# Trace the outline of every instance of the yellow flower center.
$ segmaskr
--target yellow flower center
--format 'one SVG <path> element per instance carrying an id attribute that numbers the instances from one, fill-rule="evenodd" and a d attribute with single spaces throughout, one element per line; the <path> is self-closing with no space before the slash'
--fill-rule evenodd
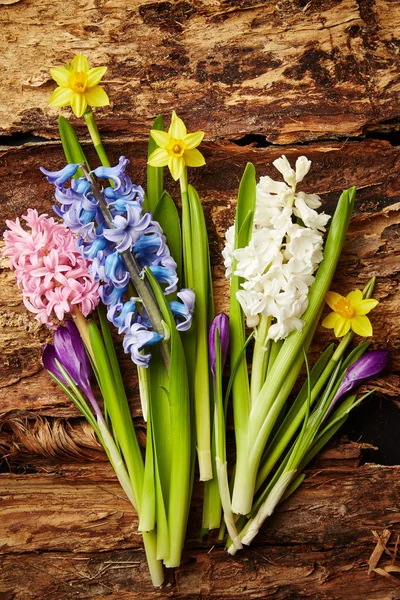
<path id="1" fill-rule="evenodd" d="M 171 137 L 168 145 L 166 149 L 169 153 L 171 155 L 175 157 L 181 157 L 186 149 L 186 145 L 184 144 L 183 140 L 178 140 Z"/>
<path id="2" fill-rule="evenodd" d="M 351 319 L 354 315 L 354 309 L 350 301 L 343 297 L 342 297 L 335 303 L 333 307 L 334 311 L 340 315 L 341 316 L 347 319 Z"/>
<path id="3" fill-rule="evenodd" d="M 68 79 L 68 85 L 74 92 L 79 93 L 84 93 L 86 89 L 87 85 L 88 77 L 85 72 L 81 72 L 73 71 Z"/>

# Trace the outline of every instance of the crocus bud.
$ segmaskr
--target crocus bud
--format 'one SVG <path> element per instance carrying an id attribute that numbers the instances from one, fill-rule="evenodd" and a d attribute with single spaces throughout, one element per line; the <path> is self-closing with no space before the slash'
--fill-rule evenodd
<path id="1" fill-rule="evenodd" d="M 367 381 L 379 375 L 388 365 L 390 358 L 390 352 L 387 350 L 373 350 L 365 354 L 356 361 L 348 368 L 344 377 L 330 406 L 327 412 L 331 412 L 335 404 L 344 396 Z"/>
<path id="2" fill-rule="evenodd" d="M 91 389 L 89 379 L 92 374 L 92 369 L 81 338 L 77 328 L 73 321 L 66 321 L 64 326 L 58 327 L 54 334 L 54 344 L 47 344 L 43 347 L 42 354 L 42 359 L 44 367 L 64 383 L 66 383 L 59 370 L 54 360 L 57 359 L 65 369 L 78 387 L 80 387 L 88 397 L 91 395 Z"/>
<path id="3" fill-rule="evenodd" d="M 209 343 L 210 365 L 214 380 L 216 376 L 215 368 L 216 370 L 216 331 L 219 331 L 221 355 L 221 366 L 223 368 L 227 355 L 229 347 L 229 317 L 224 313 L 219 313 L 213 320 L 210 326 L 209 333 Z"/>

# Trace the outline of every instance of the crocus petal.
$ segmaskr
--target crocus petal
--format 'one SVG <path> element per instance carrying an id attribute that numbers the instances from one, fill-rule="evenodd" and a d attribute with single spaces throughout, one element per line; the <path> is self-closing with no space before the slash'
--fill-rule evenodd
<path id="1" fill-rule="evenodd" d="M 338 315 L 338 318 L 334 327 L 334 333 L 337 338 L 342 337 L 347 334 L 350 329 L 351 323 L 350 319 L 346 319 L 340 315 Z"/>
<path id="2" fill-rule="evenodd" d="M 186 136 L 187 132 L 186 127 L 183 121 L 176 114 L 173 110 L 171 122 L 168 133 L 173 138 L 178 140 L 182 140 Z"/>
<path id="3" fill-rule="evenodd" d="M 368 318 L 368 317 L 359 315 L 361 316 L 356 316 L 351 319 L 351 329 L 357 334 L 363 337 L 367 337 L 372 336 L 373 332 L 371 323 Z"/>
<path id="4" fill-rule="evenodd" d="M 92 370 L 90 362 L 81 337 L 78 328 L 72 320 L 68 320 L 65 322 L 65 326 L 69 333 L 74 351 L 78 358 L 80 362 L 80 368 L 81 376 L 85 371 L 85 376 L 89 378 L 92 374 Z"/>
<path id="5" fill-rule="evenodd" d="M 325 296 L 325 300 L 329 307 L 333 309 L 334 311 L 334 307 L 335 303 L 339 301 L 343 297 L 339 294 L 335 292 L 329 291 Z"/>
<path id="6" fill-rule="evenodd" d="M 204 137 L 204 132 L 200 131 L 189 134 L 188 134 L 184 137 L 183 141 L 185 145 L 187 150 L 191 150 L 195 148 L 200 144 Z"/>
<path id="7" fill-rule="evenodd" d="M 326 316 L 322 322 L 322 326 L 328 329 L 333 329 L 336 325 L 337 322 L 340 317 L 341 316 L 337 313 L 333 312 Z"/>
<path id="8" fill-rule="evenodd" d="M 205 160 L 203 155 L 201 154 L 199 150 L 195 149 L 190 149 L 192 150 L 185 150 L 183 157 L 185 162 L 187 166 L 192 167 L 199 167 L 204 165 L 205 164 Z"/>
<path id="9" fill-rule="evenodd" d="M 63 383 L 67 385 L 58 368 L 55 362 L 55 359 L 58 358 L 57 354 L 53 345 L 51 344 L 45 344 L 42 350 L 42 361 L 45 368 L 55 376 Z"/>
<path id="10" fill-rule="evenodd" d="M 88 61 L 86 57 L 83 53 L 78 53 L 74 58 L 71 65 L 71 70 L 74 71 L 88 73 L 89 71 L 89 65 Z"/>
<path id="11" fill-rule="evenodd" d="M 213 320 L 210 325 L 208 341 L 209 343 L 209 351 L 210 365 L 214 380 L 216 376 L 215 368 L 216 370 L 216 331 L 219 331 L 220 342 L 221 358 L 222 367 L 223 369 L 229 347 L 229 317 L 224 313 L 219 313 Z"/>
<path id="12" fill-rule="evenodd" d="M 167 132 L 163 131 L 155 130 L 151 130 L 150 133 L 151 136 L 160 148 L 165 148 L 168 144 L 170 140 L 170 136 Z"/>
<path id="13" fill-rule="evenodd" d="M 59 361 L 63 366 L 78 386 L 87 394 L 87 391 L 90 390 L 89 378 L 92 371 L 83 343 L 75 324 L 71 321 L 67 321 L 65 327 L 62 326 L 57 329 L 54 335 L 54 347 Z"/>
<path id="14" fill-rule="evenodd" d="M 348 368 L 342 381 L 323 419 L 325 421 L 328 415 L 338 401 L 340 399 L 368 380 L 380 374 L 388 365 L 390 358 L 390 352 L 387 350 L 374 350 L 363 355 Z"/>
<path id="15" fill-rule="evenodd" d="M 183 171 L 185 166 L 185 162 L 183 158 L 184 157 L 178 157 L 172 156 L 174 157 L 169 157 L 168 164 L 169 169 L 171 173 L 172 178 L 176 181 L 179 179 Z"/>
<path id="16" fill-rule="evenodd" d="M 54 91 L 50 97 L 49 102 L 50 106 L 56 108 L 60 108 L 66 106 L 70 104 L 72 95 L 73 93 L 71 89 L 62 87 L 57 87 Z"/>
<path id="17" fill-rule="evenodd" d="M 100 107 L 109 105 L 109 99 L 104 89 L 100 86 L 96 86 L 86 90 L 84 95 L 89 106 Z"/>
<path id="18" fill-rule="evenodd" d="M 54 68 L 50 68 L 50 74 L 51 76 L 56 82 L 60 87 L 67 87 L 68 85 L 68 79 L 70 75 L 70 71 L 69 71 L 64 67 L 58 67 Z"/>
<path id="19" fill-rule="evenodd" d="M 98 85 L 101 79 L 106 72 L 107 71 L 107 67 L 105 66 L 101 66 L 103 67 L 96 67 L 89 70 L 87 74 L 88 77 L 87 82 L 87 88 L 91 88 Z"/>
<path id="20" fill-rule="evenodd" d="M 148 164 L 151 166 L 158 167 L 163 167 L 167 165 L 170 157 L 168 153 L 165 149 L 159 148 L 158 148 L 151 154 L 148 160 Z"/>
<path id="21" fill-rule="evenodd" d="M 87 101 L 85 95 L 86 94 L 72 92 L 70 104 L 72 109 L 74 113 L 77 117 L 81 117 L 85 111 L 87 107 Z"/>
<path id="22" fill-rule="evenodd" d="M 378 300 L 372 299 L 365 299 L 360 302 L 356 305 L 354 307 L 354 311 L 356 316 L 365 315 L 369 313 L 372 309 L 376 307 L 379 302 Z"/>

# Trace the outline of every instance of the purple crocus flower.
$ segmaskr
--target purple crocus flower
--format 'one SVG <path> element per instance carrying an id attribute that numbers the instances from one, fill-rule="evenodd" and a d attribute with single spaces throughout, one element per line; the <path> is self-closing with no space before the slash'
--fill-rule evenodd
<path id="1" fill-rule="evenodd" d="M 209 344 L 210 366 L 215 381 L 216 375 L 216 331 L 219 331 L 221 355 L 222 369 L 225 363 L 229 347 L 229 317 L 224 313 L 218 313 L 211 323 L 209 331 Z"/>
<path id="2" fill-rule="evenodd" d="M 66 321 L 65 326 L 61 326 L 54 332 L 54 344 L 47 344 L 43 347 L 42 354 L 42 360 L 45 368 L 58 378 L 63 384 L 68 385 L 59 370 L 55 361 L 56 359 L 63 366 L 77 386 L 83 391 L 88 398 L 96 414 L 101 416 L 101 412 L 93 393 L 90 384 L 90 378 L 93 372 L 83 343 L 76 325 L 71 321 Z"/>
<path id="3" fill-rule="evenodd" d="M 380 374 L 388 365 L 390 358 L 390 352 L 387 350 L 373 350 L 365 354 L 356 361 L 348 368 L 342 381 L 332 401 L 324 418 L 325 419 L 338 401 L 350 392 L 357 388 L 368 380 L 373 378 Z"/>

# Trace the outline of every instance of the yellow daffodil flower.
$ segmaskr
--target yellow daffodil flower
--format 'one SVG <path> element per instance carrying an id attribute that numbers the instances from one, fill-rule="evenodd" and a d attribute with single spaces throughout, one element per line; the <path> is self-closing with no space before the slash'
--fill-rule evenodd
<path id="1" fill-rule="evenodd" d="M 103 88 L 98 85 L 108 67 L 97 67 L 90 69 L 86 56 L 80 53 L 76 55 L 71 64 L 66 67 L 58 67 L 50 69 L 51 76 L 59 86 L 53 93 L 50 98 L 49 103 L 52 107 L 58 108 L 70 105 L 74 113 L 78 117 L 82 117 L 88 105 L 93 107 L 105 106 L 109 104 L 109 99 Z"/>
<path id="2" fill-rule="evenodd" d="M 173 110 L 171 123 L 168 132 L 155 130 L 151 130 L 151 135 L 159 147 L 149 156 L 148 163 L 150 166 L 159 167 L 168 166 L 172 176 L 175 181 L 180 178 L 184 170 L 185 166 L 194 167 L 198 167 L 205 164 L 205 160 L 202 154 L 196 148 L 201 142 L 204 136 L 204 132 L 199 131 L 194 133 L 188 134 L 184 123 Z"/>
<path id="3" fill-rule="evenodd" d="M 363 295 L 361 290 L 357 289 L 344 297 L 337 293 L 331 291 L 326 294 L 325 299 L 330 308 L 333 310 L 322 322 L 322 326 L 329 329 L 334 329 L 334 333 L 337 338 L 342 337 L 347 334 L 350 329 L 360 336 L 366 337 L 371 336 L 373 332 L 371 323 L 369 319 L 366 315 L 379 303 L 374 299 L 363 299 Z"/>

